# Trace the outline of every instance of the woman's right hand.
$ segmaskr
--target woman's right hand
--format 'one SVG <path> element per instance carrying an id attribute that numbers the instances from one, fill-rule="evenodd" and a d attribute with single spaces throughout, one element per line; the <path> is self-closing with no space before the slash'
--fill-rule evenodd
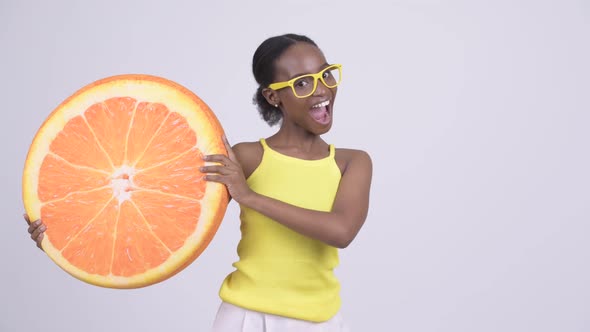
<path id="1" fill-rule="evenodd" d="M 28 231 L 31 235 L 31 239 L 36 242 L 37 247 L 42 250 L 43 250 L 41 243 L 44 236 L 44 231 L 46 230 L 46 226 L 44 225 L 40 219 L 33 222 L 30 221 L 29 216 L 25 213 L 23 216 L 29 225 Z"/>

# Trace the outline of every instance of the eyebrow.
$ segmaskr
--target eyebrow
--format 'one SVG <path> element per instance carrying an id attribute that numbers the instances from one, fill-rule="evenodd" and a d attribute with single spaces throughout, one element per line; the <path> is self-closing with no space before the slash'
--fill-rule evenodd
<path id="1" fill-rule="evenodd" d="M 292 76 L 287 80 L 289 80 L 302 76 L 312 74 L 310 73 L 300 73 Z M 330 66 L 332 64 L 324 63 L 325 64 L 321 65 L 319 70 L 318 71 L 318 72 Z"/>

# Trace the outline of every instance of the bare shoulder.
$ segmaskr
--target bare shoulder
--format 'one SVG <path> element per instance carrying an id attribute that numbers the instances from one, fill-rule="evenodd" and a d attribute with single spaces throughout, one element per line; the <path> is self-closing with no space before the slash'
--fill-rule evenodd
<path id="1" fill-rule="evenodd" d="M 243 142 L 235 144 L 232 148 L 236 156 L 242 167 L 245 176 L 247 177 L 257 168 L 261 161 L 263 153 L 263 149 L 259 141 L 253 142 Z"/>
<path id="2" fill-rule="evenodd" d="M 366 151 L 354 149 L 341 148 L 337 148 L 335 152 L 335 157 L 336 161 L 343 175 L 347 170 L 353 166 L 358 171 L 372 172 L 372 160 L 370 156 Z"/>
<path id="3" fill-rule="evenodd" d="M 249 155 L 250 154 L 259 152 L 261 155 L 263 151 L 261 144 L 257 141 L 252 141 L 254 142 L 242 142 L 235 144 L 232 148 L 236 154 L 236 155 L 241 154 Z"/>

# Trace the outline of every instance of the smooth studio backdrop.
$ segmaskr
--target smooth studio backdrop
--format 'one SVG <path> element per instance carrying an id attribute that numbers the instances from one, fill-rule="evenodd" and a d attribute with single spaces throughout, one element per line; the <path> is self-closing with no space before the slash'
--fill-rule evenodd
<path id="1" fill-rule="evenodd" d="M 251 57 L 256 47 L 268 36 L 290 32 L 307 34 L 321 46 L 330 62 L 342 63 L 344 78 L 336 100 L 333 130 L 324 137 L 337 146 L 368 150 L 374 161 L 374 173 L 370 212 L 365 225 L 353 243 L 341 252 L 341 265 L 336 271 L 342 283 L 343 314 L 354 331 L 455 332 L 590 332 L 590 133 L 590 5 L 588 1 L 319 1 L 0 1 L 1 183 L 2 227 L 0 231 L 0 332 L 208 331 L 216 312 L 220 282 L 233 268 L 239 236 L 238 206 L 232 203 L 214 241 L 199 259 L 180 274 L 160 284 L 138 290 L 111 290 L 88 285 L 69 276 L 33 245 L 22 218 L 21 181 L 23 163 L 31 140 L 44 119 L 60 102 L 81 87 L 103 77 L 126 73 L 144 73 L 162 76 L 186 86 L 201 97 L 216 112 L 232 143 L 269 136 L 274 132 L 259 117 L 250 100 L 256 87 L 251 72 Z"/>

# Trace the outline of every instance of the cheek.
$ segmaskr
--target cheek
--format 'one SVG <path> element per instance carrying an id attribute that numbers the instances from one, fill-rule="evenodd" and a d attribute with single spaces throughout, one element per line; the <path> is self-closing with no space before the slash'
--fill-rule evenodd
<path id="1" fill-rule="evenodd" d="M 290 99 L 287 101 L 286 99 L 283 103 L 283 109 L 282 107 L 283 114 L 290 118 L 294 119 L 304 117 L 308 112 L 308 106 L 305 101 L 306 100 L 300 99 Z"/>
<path id="2" fill-rule="evenodd" d="M 297 100 L 293 100 L 291 104 L 294 110 L 299 112 L 308 110 L 308 106 L 305 99 L 295 99 Z"/>
<path id="3" fill-rule="evenodd" d="M 301 99 L 296 97 L 289 91 L 289 92 L 284 94 L 281 98 L 282 104 L 286 107 L 290 109 L 295 108 L 299 108 L 304 107 L 306 103 L 305 99 Z"/>

